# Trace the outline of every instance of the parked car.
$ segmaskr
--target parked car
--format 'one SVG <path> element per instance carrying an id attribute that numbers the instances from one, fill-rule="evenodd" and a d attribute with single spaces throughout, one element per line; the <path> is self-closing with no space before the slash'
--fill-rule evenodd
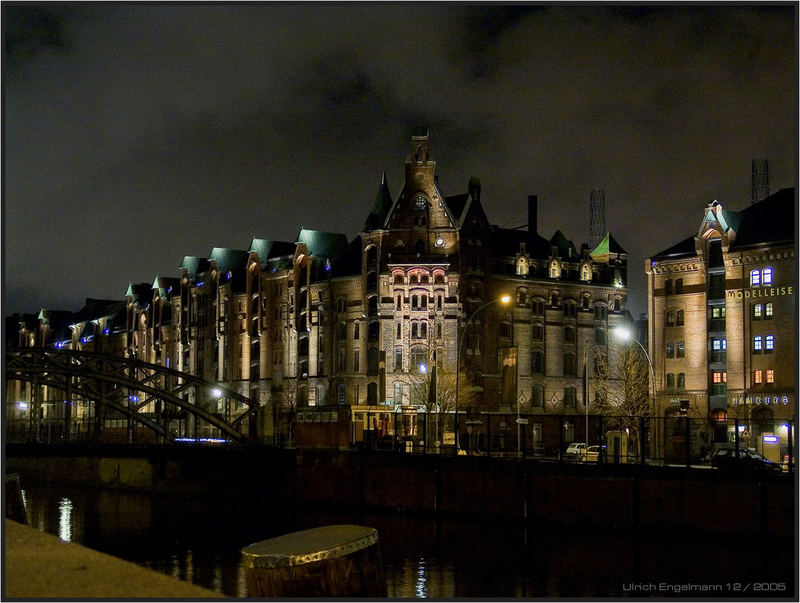
<path id="1" fill-rule="evenodd" d="M 718 469 L 747 470 L 778 472 L 782 471 L 781 465 L 765 458 L 754 449 L 740 448 L 737 457 L 735 448 L 719 448 L 711 458 L 711 466 Z"/>
<path id="2" fill-rule="evenodd" d="M 581 455 L 586 447 L 586 442 L 574 442 L 569 444 L 566 450 L 565 454 L 565 458 L 573 458 L 578 459 Z"/>
<path id="3" fill-rule="evenodd" d="M 599 459 L 600 449 L 600 445 L 593 445 L 587 447 L 581 456 L 581 462 L 597 462 Z"/>

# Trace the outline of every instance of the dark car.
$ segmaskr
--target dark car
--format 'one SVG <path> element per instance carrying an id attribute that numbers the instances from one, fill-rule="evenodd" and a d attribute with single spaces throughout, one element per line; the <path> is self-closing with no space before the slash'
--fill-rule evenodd
<path id="1" fill-rule="evenodd" d="M 738 451 L 738 458 L 736 448 L 721 448 L 716 451 L 711 459 L 711 466 L 720 469 L 767 471 L 781 472 L 781 465 L 773 462 L 763 456 L 753 449 L 741 448 Z"/>

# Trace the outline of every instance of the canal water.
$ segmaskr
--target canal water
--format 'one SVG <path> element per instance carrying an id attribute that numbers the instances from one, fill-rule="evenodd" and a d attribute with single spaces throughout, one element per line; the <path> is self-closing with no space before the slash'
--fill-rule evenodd
<path id="1" fill-rule="evenodd" d="M 238 551 L 246 545 L 289 532 L 334 523 L 354 523 L 377 527 L 389 598 L 495 598 L 562 597 L 569 598 L 628 597 L 729 597 L 758 598 L 758 594 L 784 597 L 793 595 L 793 541 L 760 536 L 732 537 L 680 534 L 670 531 L 642 534 L 623 533 L 608 529 L 538 525 L 526 528 L 517 520 L 436 521 L 396 513 L 376 514 L 291 508 L 259 501 L 242 500 L 220 493 L 189 499 L 150 496 L 145 494 L 56 484 L 23 483 L 29 525 L 57 536 L 216 591 L 231 598 L 248 596 Z M 753 592 L 753 584 L 759 585 L 760 594 Z"/>

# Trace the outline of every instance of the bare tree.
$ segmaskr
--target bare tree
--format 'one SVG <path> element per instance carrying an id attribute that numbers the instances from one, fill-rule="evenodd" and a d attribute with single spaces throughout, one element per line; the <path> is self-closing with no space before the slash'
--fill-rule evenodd
<path id="1" fill-rule="evenodd" d="M 591 382 L 595 397 L 593 405 L 595 412 L 605 417 L 605 425 L 610 429 L 624 430 L 629 433 L 629 444 L 638 455 L 641 419 L 650 415 L 649 376 L 649 363 L 638 345 L 609 346 L 608 351 L 598 348 L 594 349 L 595 367 Z"/>
<path id="2" fill-rule="evenodd" d="M 428 417 L 432 412 L 436 418 L 436 432 L 430 435 L 440 438 L 444 431 L 445 421 L 449 414 L 457 410 L 462 410 L 475 405 L 477 397 L 475 390 L 469 381 L 466 372 L 462 371 L 457 376 L 455 372 L 442 370 L 437 364 L 436 353 L 429 349 L 423 371 L 418 367 L 414 367 L 410 372 L 406 374 L 403 380 L 409 387 L 409 404 L 423 410 Z M 458 390 L 460 401 L 456 405 L 456 394 Z M 456 388 L 456 381 L 457 377 L 460 381 Z"/>
<path id="3" fill-rule="evenodd" d="M 285 437 L 289 446 L 293 445 L 294 441 L 295 429 L 297 412 L 298 392 L 297 380 L 290 378 L 284 378 L 277 397 L 277 404 L 275 404 L 275 418 L 274 422 L 276 431 Z"/>

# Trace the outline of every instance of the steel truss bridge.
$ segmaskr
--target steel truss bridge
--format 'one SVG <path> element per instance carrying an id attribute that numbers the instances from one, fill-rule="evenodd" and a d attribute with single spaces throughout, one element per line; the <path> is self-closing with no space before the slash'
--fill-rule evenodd
<path id="1" fill-rule="evenodd" d="M 65 434 L 69 438 L 73 399 L 82 399 L 94 405 L 94 413 L 87 413 L 93 418 L 95 437 L 99 438 L 106 420 L 114 418 L 123 418 L 152 430 L 158 437 L 167 435 L 169 420 L 177 415 L 192 417 L 195 422 L 202 421 L 219 430 L 221 436 L 237 441 L 256 440 L 258 402 L 217 383 L 212 383 L 192 375 L 169 368 L 135 359 L 74 350 L 57 350 L 41 348 L 26 348 L 6 351 L 5 382 L 18 381 L 31 383 L 32 399 L 30 405 L 31 428 L 37 432 L 41 416 L 43 385 L 58 390 L 64 404 L 63 420 L 66 427 Z M 213 403 L 215 407 L 220 400 L 229 409 L 231 402 L 238 402 L 245 410 L 231 419 L 228 413 L 221 414 L 209 408 Z M 240 431 L 247 418 L 247 434 Z"/>

